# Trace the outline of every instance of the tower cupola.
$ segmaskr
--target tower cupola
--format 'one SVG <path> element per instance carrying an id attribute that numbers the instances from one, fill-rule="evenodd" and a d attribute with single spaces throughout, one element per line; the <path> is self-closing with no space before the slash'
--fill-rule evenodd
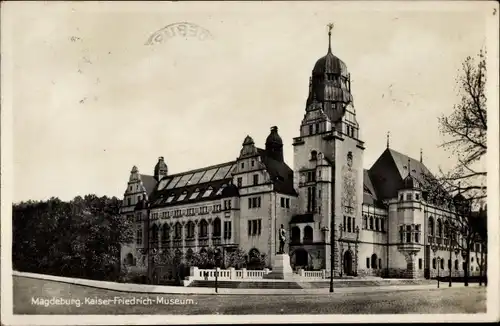
<path id="1" fill-rule="evenodd" d="M 279 136 L 278 131 L 278 127 L 274 126 L 272 128 L 271 126 L 271 131 L 266 140 L 265 147 L 268 156 L 276 160 L 277 161 L 282 162 L 284 161 L 283 150 L 283 142 L 281 137 Z"/>

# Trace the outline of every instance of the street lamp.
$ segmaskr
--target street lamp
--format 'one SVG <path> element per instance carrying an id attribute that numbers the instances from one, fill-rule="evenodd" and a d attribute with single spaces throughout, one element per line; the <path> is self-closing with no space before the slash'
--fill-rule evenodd
<path id="1" fill-rule="evenodd" d="M 437 245 L 434 244 L 432 247 L 432 251 L 434 252 L 434 259 L 437 259 L 438 270 L 437 281 L 437 288 L 441 287 L 440 286 L 440 279 L 439 281 L 440 274 L 439 276 L 440 268 L 440 258 L 438 255 L 436 258 L 436 253 L 438 249 Z"/>
<path id="2" fill-rule="evenodd" d="M 340 231 L 339 244 L 341 249 L 340 254 L 340 261 L 342 261 L 343 255 L 343 243 L 340 241 L 342 241 L 343 231 L 343 225 L 341 224 L 339 225 Z M 342 279 L 343 269 L 343 265 L 341 265 L 340 268 L 340 276 Z"/>
<path id="3" fill-rule="evenodd" d="M 334 215 L 332 215 L 331 218 L 330 231 L 331 229 L 331 237 L 330 242 L 331 252 L 330 261 L 331 259 L 330 268 L 330 287 L 329 292 L 332 293 L 334 292 L 333 286 L 333 282 L 334 272 L 333 273 L 334 265 L 334 243 L 335 245 L 334 236 Z"/>
<path id="4" fill-rule="evenodd" d="M 218 275 L 219 257 L 219 247 L 216 245 L 214 248 L 214 253 L 215 271 L 215 293 L 218 293 Z"/>
<path id="5" fill-rule="evenodd" d="M 356 265 L 355 263 L 356 268 L 355 272 L 355 276 L 357 276 L 357 267 L 358 257 L 357 259 L 358 251 L 359 235 L 359 226 L 356 226 L 355 233 L 356 231 L 356 254 L 355 252 L 356 256 L 355 255 L 356 259 Z"/>

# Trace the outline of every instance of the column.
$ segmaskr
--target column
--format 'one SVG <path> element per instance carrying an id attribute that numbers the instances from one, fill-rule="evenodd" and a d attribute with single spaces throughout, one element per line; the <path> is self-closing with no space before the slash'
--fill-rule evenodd
<path id="1" fill-rule="evenodd" d="M 196 220 L 194 221 L 195 225 L 194 235 L 195 239 L 195 252 L 198 252 L 199 241 L 198 236 L 199 238 L 199 224 L 198 226 L 199 220 Z"/>

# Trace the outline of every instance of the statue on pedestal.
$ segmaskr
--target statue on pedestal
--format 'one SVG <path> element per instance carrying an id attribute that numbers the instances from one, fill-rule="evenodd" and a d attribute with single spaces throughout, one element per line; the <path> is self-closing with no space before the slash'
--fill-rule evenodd
<path id="1" fill-rule="evenodd" d="M 286 239 L 286 231 L 284 228 L 283 224 L 281 224 L 281 226 L 279 230 L 279 240 L 280 242 L 278 254 L 284 254 L 284 247 Z"/>

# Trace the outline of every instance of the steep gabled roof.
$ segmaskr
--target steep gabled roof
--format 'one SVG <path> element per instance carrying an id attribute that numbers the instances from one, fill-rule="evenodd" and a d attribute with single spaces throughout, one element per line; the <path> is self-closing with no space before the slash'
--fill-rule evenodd
<path id="1" fill-rule="evenodd" d="M 146 190 L 148 197 L 152 194 L 157 184 L 157 182 L 154 176 L 142 174 L 140 174 L 140 177 L 144 186 Z"/>
<path id="2" fill-rule="evenodd" d="M 379 203 L 377 195 L 374 187 L 369 175 L 368 170 L 364 169 L 363 172 L 363 203 L 366 204 L 371 205 L 378 206 Z"/>
<path id="3" fill-rule="evenodd" d="M 257 148 L 257 149 L 262 161 L 266 167 L 267 172 L 270 174 L 270 177 L 274 185 L 274 190 L 279 193 L 288 195 L 297 196 L 293 183 L 293 171 L 285 162 L 281 162 L 269 157 L 264 149 Z"/>
<path id="4" fill-rule="evenodd" d="M 426 179 L 423 175 L 432 176 L 432 175 L 425 165 L 420 161 L 388 148 L 381 155 L 369 170 L 368 175 L 378 198 L 380 200 L 397 197 L 397 192 L 404 187 L 404 180 L 410 171 L 412 176 L 421 183 L 424 184 Z M 408 168 L 408 163 L 410 164 Z"/>

